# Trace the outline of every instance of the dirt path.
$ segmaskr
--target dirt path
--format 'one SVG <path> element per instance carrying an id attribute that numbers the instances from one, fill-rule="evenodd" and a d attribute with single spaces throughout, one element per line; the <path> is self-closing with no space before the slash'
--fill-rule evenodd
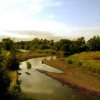
<path id="1" fill-rule="evenodd" d="M 40 70 L 38 70 L 38 71 L 47 75 L 59 81 L 64 84 L 66 84 L 80 92 L 84 94 L 93 95 L 95 95 L 100 96 L 100 77 L 97 77 L 89 74 L 85 72 L 80 68 L 78 67 L 74 67 L 70 65 L 67 65 L 64 60 L 66 59 L 58 59 L 54 60 L 51 60 L 47 61 L 49 60 L 45 60 L 42 62 L 50 66 L 54 67 L 63 71 L 65 73 L 56 73 Z"/>

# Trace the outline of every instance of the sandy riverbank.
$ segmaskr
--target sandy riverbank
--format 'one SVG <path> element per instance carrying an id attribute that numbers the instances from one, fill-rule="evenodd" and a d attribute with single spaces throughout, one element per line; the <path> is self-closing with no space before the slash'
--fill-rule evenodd
<path id="1" fill-rule="evenodd" d="M 65 59 L 58 59 L 54 60 L 51 60 L 47 61 L 49 60 L 44 60 L 43 63 L 44 63 L 58 69 L 62 70 L 64 73 L 57 73 L 51 72 L 40 70 L 38 70 L 38 71 L 47 75 L 59 81 L 63 84 L 66 84 L 73 88 L 75 89 L 73 90 L 77 90 L 77 91 L 87 95 L 93 95 L 100 96 L 100 77 L 97 77 L 88 73 L 87 73 L 80 68 L 78 67 L 74 67 L 65 63 Z"/>

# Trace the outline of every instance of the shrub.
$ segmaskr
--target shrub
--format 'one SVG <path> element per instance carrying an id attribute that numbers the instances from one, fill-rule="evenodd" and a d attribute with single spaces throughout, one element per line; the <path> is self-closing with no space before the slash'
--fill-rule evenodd
<path id="1" fill-rule="evenodd" d="M 82 62 L 78 62 L 78 66 L 81 67 L 83 63 Z"/>
<path id="2" fill-rule="evenodd" d="M 27 69 L 31 69 L 31 63 L 30 62 L 26 62 L 27 66 Z"/>
<path id="3" fill-rule="evenodd" d="M 67 64 L 72 64 L 74 62 L 72 60 L 68 59 L 67 62 Z"/>
<path id="4" fill-rule="evenodd" d="M 17 60 L 16 54 L 12 53 L 13 52 L 8 52 L 8 54 L 6 56 L 4 63 L 6 67 L 10 70 L 18 70 L 19 68 L 19 63 L 20 65 L 18 58 Z"/>

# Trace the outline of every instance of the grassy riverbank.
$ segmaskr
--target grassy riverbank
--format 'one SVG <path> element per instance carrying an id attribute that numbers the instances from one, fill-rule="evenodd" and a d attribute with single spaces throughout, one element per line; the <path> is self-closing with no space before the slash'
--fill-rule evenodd
<path id="1" fill-rule="evenodd" d="M 98 52 L 84 52 L 79 54 L 75 54 L 67 58 L 67 63 L 70 64 L 74 65 L 76 67 L 81 67 L 87 71 L 90 71 L 92 73 L 100 74 L 100 51 L 96 51 Z"/>
<path id="2" fill-rule="evenodd" d="M 45 54 L 34 52 L 18 52 L 17 55 L 18 60 L 20 61 L 24 61 L 32 58 L 43 57 L 49 56 L 51 54 Z"/>
<path id="3" fill-rule="evenodd" d="M 53 78 L 58 80 L 64 84 L 68 84 L 71 87 L 75 89 L 76 89 L 82 93 L 92 95 L 96 95 L 100 96 L 100 74 L 98 70 L 97 72 L 97 66 L 100 67 L 99 64 L 100 66 L 100 61 L 99 56 L 100 58 L 100 52 L 88 52 L 90 53 L 85 53 L 77 54 L 77 57 L 76 55 L 70 56 L 67 58 L 53 60 L 47 61 L 49 60 L 44 60 L 43 63 L 44 63 L 51 66 L 61 70 L 65 73 L 55 73 L 44 71 L 38 70 L 41 72 L 47 75 L 52 77 Z M 90 65 L 91 64 L 87 63 L 87 59 L 89 63 L 89 60 L 92 60 L 92 63 L 93 67 L 91 66 L 91 69 L 95 70 L 95 66 L 93 65 L 97 65 L 96 68 L 96 74 L 95 72 L 90 70 L 90 72 L 88 66 L 90 66 Z M 81 67 L 81 64 L 80 67 L 76 64 L 79 62 L 83 59 L 84 57 L 84 64 L 82 61 L 83 66 L 85 64 L 87 64 L 87 68 L 85 67 Z M 77 61 L 76 62 L 76 63 L 73 62 Z M 95 64 L 93 63 L 94 61 L 95 63 Z M 76 60 L 75 58 L 76 56 Z M 86 58 L 86 62 L 85 60 Z M 99 71 L 99 68 L 98 69 Z"/>

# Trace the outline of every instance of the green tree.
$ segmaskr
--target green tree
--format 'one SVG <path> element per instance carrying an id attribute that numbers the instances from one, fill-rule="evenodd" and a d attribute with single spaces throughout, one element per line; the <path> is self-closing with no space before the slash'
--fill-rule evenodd
<path id="1" fill-rule="evenodd" d="M 10 70 L 18 70 L 19 68 L 19 60 L 17 59 L 15 51 L 11 51 L 7 53 L 4 64 L 5 64 L 6 67 Z"/>
<path id="2" fill-rule="evenodd" d="M 71 43 L 71 41 L 67 39 L 61 39 L 60 42 L 60 50 L 62 51 L 69 52 L 69 48 Z"/>
<path id="3" fill-rule="evenodd" d="M 87 41 L 88 50 L 93 51 L 100 51 L 100 36 L 94 36 L 93 38 L 89 38 L 91 39 Z"/>
<path id="4" fill-rule="evenodd" d="M 71 45 L 70 46 L 70 50 L 71 54 L 77 53 L 81 52 L 86 51 L 87 47 L 86 46 L 84 37 L 80 37 L 79 39 L 78 37 L 76 41 L 72 41 Z"/>
<path id="5" fill-rule="evenodd" d="M 7 50 L 11 50 L 13 47 L 13 43 L 14 43 L 10 38 L 6 38 L 2 40 L 2 45 L 3 49 Z"/>
<path id="6" fill-rule="evenodd" d="M 53 48 L 57 51 L 55 52 L 60 51 L 60 41 L 56 41 L 58 42 L 55 42 L 54 47 Z"/>
<path id="7" fill-rule="evenodd" d="M 0 100 L 4 100 L 7 99 L 8 93 L 8 88 L 10 84 L 10 80 L 8 76 L 7 77 L 8 73 L 7 70 L 1 62 L 0 63 Z"/>
<path id="8" fill-rule="evenodd" d="M 51 47 L 47 44 L 41 44 L 40 47 L 41 50 L 48 49 Z"/>

